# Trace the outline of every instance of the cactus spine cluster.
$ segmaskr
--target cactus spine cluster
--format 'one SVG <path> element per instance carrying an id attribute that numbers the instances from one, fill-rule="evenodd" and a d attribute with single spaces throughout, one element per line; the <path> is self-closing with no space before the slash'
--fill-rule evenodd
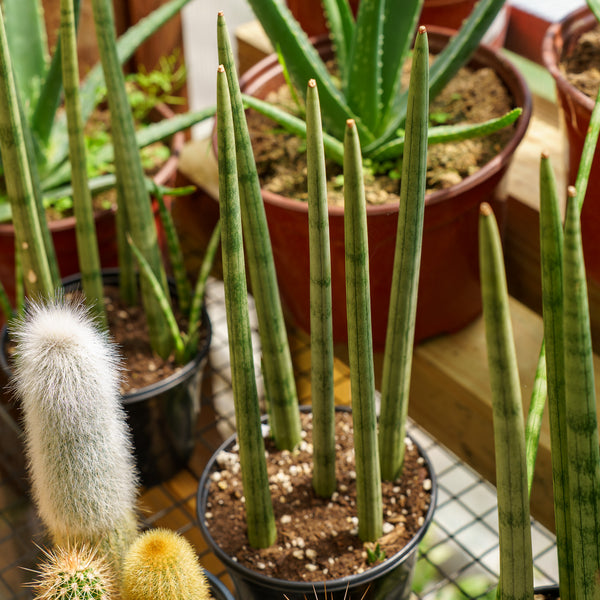
<path id="1" fill-rule="evenodd" d="M 23 318 L 12 324 L 11 330 L 17 343 L 14 385 L 23 405 L 27 453 L 34 497 L 41 517 L 49 531 L 55 544 L 65 547 L 76 544 L 98 545 L 117 566 L 124 551 L 137 535 L 136 517 L 134 511 L 137 484 L 129 434 L 120 400 L 119 385 L 119 367 L 117 357 L 105 334 L 97 330 L 85 307 L 56 300 L 43 304 L 31 304 Z"/>
<path id="2" fill-rule="evenodd" d="M 211 598 L 209 586 L 193 549 L 189 542 L 179 534 L 167 529 L 154 529 L 141 534 L 130 548 L 125 558 L 123 569 L 122 592 L 123 600 L 177 600 L 185 598 L 187 600 L 207 600 Z"/>
<path id="3" fill-rule="evenodd" d="M 35 600 L 108 600 L 114 596 L 114 584 L 109 570 L 103 559 L 97 555 L 96 551 L 87 546 L 74 546 L 66 548 L 57 547 L 54 551 L 45 552 L 46 557 L 39 570 L 39 577 L 33 584 Z"/>

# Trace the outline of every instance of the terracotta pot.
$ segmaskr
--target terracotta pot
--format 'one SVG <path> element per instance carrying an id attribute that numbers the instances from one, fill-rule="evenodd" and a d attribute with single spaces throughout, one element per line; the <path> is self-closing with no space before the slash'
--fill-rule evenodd
<path id="1" fill-rule="evenodd" d="M 594 101 L 570 83 L 563 74 L 559 66 L 561 58 L 571 53 L 575 47 L 579 37 L 596 26 L 597 20 L 587 7 L 583 7 L 570 14 L 561 21 L 550 26 L 547 31 L 543 41 L 542 56 L 545 65 L 555 80 L 558 101 L 561 111 L 561 116 L 568 143 L 568 183 L 571 185 L 575 183 L 581 155 L 594 106 Z M 594 156 L 581 217 L 581 227 L 583 248 L 587 275 L 596 281 L 600 281 L 600 199 L 596 193 L 600 184 L 600 153 L 597 148 Z"/>
<path id="2" fill-rule="evenodd" d="M 49 222 L 49 226 L 62 278 L 80 272 L 76 246 L 75 217 L 68 217 L 63 219 Z M 114 211 L 109 209 L 95 213 L 95 220 L 99 251 L 102 269 L 117 266 L 117 254 L 116 227 Z M 14 301 L 15 285 L 14 254 L 15 239 L 13 223 L 0 223 L 0 279 L 10 298 Z M 169 186 L 174 185 L 177 173 L 178 157 L 185 142 L 185 135 L 182 131 L 174 135 L 171 144 L 171 155 L 153 178 L 157 184 Z M 169 118 L 175 115 L 167 105 L 160 105 L 157 109 L 161 118 Z M 156 217 L 159 242 L 164 247 L 164 234 L 157 215 Z M 0 313 L 0 325 L 4 322 L 5 316 Z M 158 210 L 157 204 L 153 203 L 156 216 Z"/>
<path id="3" fill-rule="evenodd" d="M 474 66 L 492 66 L 514 97 L 515 105 L 524 108 L 513 137 L 497 156 L 475 173 L 453 187 L 427 194 L 415 342 L 435 335 L 457 331 L 477 317 L 481 311 L 478 260 L 478 214 L 480 202 L 487 201 L 495 205 L 496 213 L 500 218 L 507 194 L 502 182 L 513 155 L 527 128 L 532 110 L 531 95 L 522 77 L 509 61 L 488 47 L 480 46 L 470 64 Z M 310 327 L 309 288 L 308 209 L 305 203 L 263 190 L 263 196 L 282 301 L 284 308 L 295 324 L 308 332 Z M 398 205 L 367 206 L 367 219 L 369 243 L 373 341 L 376 349 L 383 350 L 386 331 L 398 215 Z M 346 318 L 343 207 L 329 207 L 329 217 L 332 272 L 333 328 L 335 342 L 347 341 Z M 283 84 L 283 77 L 276 55 L 264 59 L 242 77 L 240 84 L 244 92 L 262 98 Z M 435 53 L 447 43 L 448 33 L 433 29 L 429 33 L 430 46 Z M 326 40 L 318 44 L 319 52 L 326 53 Z"/>
<path id="4" fill-rule="evenodd" d="M 342 600 L 358 598 L 362 600 L 408 600 L 411 594 L 411 587 L 418 554 L 418 547 L 433 519 L 437 495 L 437 481 L 432 464 L 423 449 L 414 439 L 410 438 L 424 460 L 428 470 L 432 484 L 430 505 L 422 525 L 417 532 L 400 551 L 360 574 L 324 581 L 313 582 L 303 581 L 290 581 L 267 576 L 238 563 L 221 548 L 212 536 L 206 522 L 207 503 L 209 499 L 209 479 L 216 466 L 217 458 L 220 452 L 229 450 L 238 441 L 235 433 L 217 449 L 207 464 L 199 482 L 197 497 L 197 508 L 198 522 L 205 541 L 217 557 L 224 565 L 234 584 L 238 598 L 246 600 L 279 600 L 284 597 L 290 600 L 304 600 L 308 598 L 326 598 L 330 600 Z M 348 411 L 349 407 L 337 406 L 336 411 Z M 303 406 L 301 410 L 307 413 L 311 407 Z"/>
<path id="5" fill-rule="evenodd" d="M 286 0 L 287 5 L 294 16 L 308 36 L 316 36 L 326 34 L 328 30 L 325 17 L 323 12 L 321 0 Z M 351 7 L 355 15 L 358 9 L 359 0 L 350 0 Z"/>

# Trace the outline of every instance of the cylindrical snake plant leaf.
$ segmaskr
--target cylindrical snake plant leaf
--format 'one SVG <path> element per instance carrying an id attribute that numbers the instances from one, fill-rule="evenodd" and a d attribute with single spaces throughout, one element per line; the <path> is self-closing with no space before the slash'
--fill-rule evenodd
<path id="1" fill-rule="evenodd" d="M 3 14 L 0 9 L 0 147 L 6 181 L 7 193 L 11 203 L 13 225 L 15 230 L 16 248 L 20 256 L 26 288 L 29 295 L 50 297 L 54 292 L 55 282 L 52 276 L 45 247 L 42 227 L 46 227 L 46 223 L 40 221 L 32 176 L 28 160 L 27 151 L 22 122 L 23 116 L 20 109 L 18 97 L 7 40 Z"/>
<path id="2" fill-rule="evenodd" d="M 300 442 L 301 434 L 297 395 L 287 334 L 280 299 L 270 239 L 262 196 L 236 72 L 235 62 L 223 13 L 218 13 L 217 34 L 220 61 L 226 70 L 235 126 L 235 136 L 242 208 L 242 220 L 248 265 L 256 306 L 262 348 L 265 386 L 270 405 L 269 414 L 274 423 L 273 431 L 278 448 L 291 450 Z"/>
<path id="3" fill-rule="evenodd" d="M 406 127 L 406 138 L 403 165 L 398 224 L 383 367 L 381 412 L 379 426 L 379 443 L 382 477 L 387 480 L 394 480 L 400 475 L 404 457 L 404 445 L 410 383 L 423 226 L 427 148 L 428 90 L 428 45 L 426 30 L 420 27 L 415 44 L 409 89 L 409 109 Z"/>
<path id="4" fill-rule="evenodd" d="M 574 585 L 578 599 L 588 600 L 600 598 L 600 582 L 598 576 L 600 572 L 600 467 L 600 454 L 597 423 L 593 358 L 585 270 L 581 245 L 580 214 L 575 190 L 570 188 L 568 196 L 565 223 L 563 265 L 566 412 L 571 516 L 571 539 L 573 551 Z"/>
<path id="5" fill-rule="evenodd" d="M 332 324 L 331 271 L 326 173 L 318 92 L 315 80 L 309 80 L 306 107 L 307 133 L 307 166 L 310 267 L 311 362 L 311 384 L 313 427 L 313 486 L 318 496 L 329 497 L 335 490 L 336 483 L 335 470 L 335 415 L 333 366 L 334 362 Z"/>
<path id="6" fill-rule="evenodd" d="M 564 323 L 563 318 L 563 249 L 564 241 L 562 221 L 559 206 L 557 187 L 549 156 L 542 153 L 540 168 L 540 240 L 544 337 L 545 342 L 549 420 L 551 437 L 554 508 L 561 594 L 561 598 L 575 598 L 573 575 L 573 557 L 569 547 L 570 533 L 569 471 L 568 460 L 565 385 Z"/>
<path id="7" fill-rule="evenodd" d="M 70 161 L 72 170 L 73 200 L 74 204 L 76 239 L 82 286 L 87 304 L 91 307 L 104 328 L 108 327 L 103 298 L 103 288 L 100 262 L 91 195 L 88 183 L 86 153 L 79 97 L 79 77 L 74 5 L 72 0 L 61 0 L 61 22 L 60 31 L 63 83 L 68 124 Z"/>
<path id="8" fill-rule="evenodd" d="M 165 271 L 163 266 L 150 199 L 145 183 L 145 176 L 137 146 L 132 113 L 128 102 L 123 73 L 117 52 L 113 10 L 111 0 L 92 0 L 92 6 L 99 51 L 105 77 L 115 153 L 115 163 L 119 194 L 118 203 L 118 210 L 126 210 L 127 224 L 134 243 L 149 264 L 165 293 L 168 297 Z M 147 278 L 142 278 L 141 283 L 143 303 L 153 349 L 164 359 L 172 350 L 171 339 L 158 301 L 152 292 Z"/>
<path id="9" fill-rule="evenodd" d="M 533 572 L 529 502 L 528 493 L 524 427 L 520 384 L 510 316 L 501 242 L 495 218 L 489 204 L 483 204 L 480 211 L 479 228 L 479 252 L 481 287 L 492 401 L 498 504 L 500 553 L 500 577 L 499 581 L 500 599 L 533 599 Z"/>
<path id="10" fill-rule="evenodd" d="M 381 482 L 377 436 L 377 426 L 372 339 L 366 206 L 360 146 L 356 124 L 349 119 L 345 139 L 344 184 L 344 222 L 347 320 L 348 328 L 348 345 L 354 437 L 358 519 L 358 535 L 362 541 L 374 541 L 381 536 L 383 522 Z"/>
<path id="11" fill-rule="evenodd" d="M 249 543 L 255 547 L 267 547 L 274 542 L 276 533 L 274 516 L 267 475 L 264 442 L 262 435 L 250 328 L 243 248 L 241 215 L 233 119 L 225 68 L 220 65 L 217 80 L 217 125 L 220 213 L 224 287 L 236 421 L 245 504 Z"/>

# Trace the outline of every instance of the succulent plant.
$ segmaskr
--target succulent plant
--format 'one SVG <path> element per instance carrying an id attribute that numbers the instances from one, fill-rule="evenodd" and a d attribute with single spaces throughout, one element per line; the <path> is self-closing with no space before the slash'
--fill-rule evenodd
<path id="1" fill-rule="evenodd" d="M 39 577 L 32 584 L 35 600 L 109 600 L 115 597 L 115 586 L 110 568 L 103 559 L 98 556 L 96 551 L 88 546 L 73 546 L 63 547 L 59 546 L 49 551 L 44 551 L 45 559 L 39 566 L 37 572 Z"/>
<path id="2" fill-rule="evenodd" d="M 179 600 L 184 598 L 188 600 L 207 600 L 211 598 L 210 588 L 194 550 L 188 541 L 182 536 L 168 529 L 153 529 L 142 533 L 132 545 L 126 555 L 123 568 L 122 595 L 124 600 Z"/>
<path id="3" fill-rule="evenodd" d="M 44 304 L 30 304 L 24 316 L 15 322 L 12 330 L 16 340 L 14 386 L 23 406 L 26 448 L 34 497 L 39 513 L 55 544 L 66 546 L 85 544 L 96 546 L 118 565 L 125 550 L 137 535 L 137 520 L 134 510 L 137 494 L 137 482 L 128 427 L 126 423 L 119 390 L 119 361 L 115 350 L 104 333 L 98 330 L 83 306 L 54 301 Z"/>

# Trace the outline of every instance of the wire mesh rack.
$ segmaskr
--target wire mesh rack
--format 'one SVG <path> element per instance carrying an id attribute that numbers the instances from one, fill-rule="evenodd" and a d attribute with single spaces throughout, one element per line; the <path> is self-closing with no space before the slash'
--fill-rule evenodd
<path id="1" fill-rule="evenodd" d="M 442 600 L 490 597 L 494 594 L 499 567 L 496 498 L 495 489 L 412 421 L 408 431 L 423 447 L 433 463 L 438 483 L 438 500 L 433 522 L 421 546 L 413 588 L 415 598 Z M 197 442 L 193 456 L 186 467 L 168 481 L 140 492 L 140 516 L 143 527 L 167 527 L 178 531 L 193 544 L 204 567 L 218 576 L 231 588 L 232 584 L 221 563 L 206 545 L 196 521 L 196 494 L 199 477 L 211 454 L 235 429 L 222 282 L 211 280 L 207 290 L 207 306 L 213 329 L 213 336 L 201 394 L 201 410 L 196 430 Z M 49 544 L 28 493 L 21 441 L 18 436 L 16 408 L 5 398 L 0 407 L 0 600 L 25 600 L 32 597 L 31 589 L 25 585 L 35 577 L 32 571 L 40 559 L 41 547 Z M 532 531 L 536 585 L 556 584 L 557 562 L 554 536 L 537 522 L 532 521 Z M 290 342 L 300 403 L 307 403 L 310 398 L 310 349 L 307 336 L 291 331 Z M 349 370 L 344 362 L 335 360 L 336 403 L 345 404 L 349 395 Z M 256 319 L 252 312 L 251 322 L 257 342 Z M 262 380 L 257 366 L 258 388 L 262 391 Z"/>

